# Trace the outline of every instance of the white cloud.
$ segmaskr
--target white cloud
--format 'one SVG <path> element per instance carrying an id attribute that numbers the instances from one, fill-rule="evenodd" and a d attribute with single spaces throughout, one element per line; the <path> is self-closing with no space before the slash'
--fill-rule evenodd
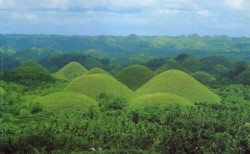
<path id="1" fill-rule="evenodd" d="M 245 9 L 246 5 L 246 4 L 245 0 L 227 0 L 225 1 L 227 5 L 228 5 L 232 8 L 234 9 L 241 10 Z"/>
<path id="2" fill-rule="evenodd" d="M 198 11 L 198 14 L 203 17 L 207 17 L 211 16 L 211 12 L 207 10 L 200 10 L 202 11 Z"/>
<path id="3" fill-rule="evenodd" d="M 16 5 L 14 0 L 0 0 L 0 9 L 5 9 L 17 7 L 14 5 Z"/>
<path id="4" fill-rule="evenodd" d="M 32 22 L 37 22 L 38 21 L 38 17 L 36 15 L 29 13 L 23 13 L 17 12 L 19 13 L 14 13 L 12 14 L 12 18 L 20 20 L 24 20 Z"/>
<path id="5" fill-rule="evenodd" d="M 53 27 L 56 29 L 65 28 L 69 30 L 74 28 L 74 31 L 82 30 L 74 27 L 84 27 L 92 31 L 100 33 L 105 32 L 112 34 L 114 30 L 117 33 L 124 34 L 120 27 L 130 32 L 139 33 L 150 31 L 151 32 L 157 34 L 168 31 L 175 33 L 189 33 L 190 29 L 196 30 L 204 28 L 204 24 L 208 28 L 207 32 L 212 29 L 217 29 L 219 34 L 227 22 L 233 23 L 237 23 L 240 25 L 249 25 L 250 15 L 250 0 L 210 0 L 206 1 L 200 0 L 37 0 L 0 0 L 0 15 L 5 15 L 7 21 L 9 21 L 13 27 L 22 27 L 34 26 L 34 23 L 45 31 L 53 31 Z M 103 30 L 102 27 L 106 27 L 107 28 Z M 233 27 L 233 24 L 228 25 Z"/>
<path id="6" fill-rule="evenodd" d="M 172 15 L 180 13 L 180 10 L 165 9 L 158 9 L 153 11 L 156 16 L 163 16 Z"/>

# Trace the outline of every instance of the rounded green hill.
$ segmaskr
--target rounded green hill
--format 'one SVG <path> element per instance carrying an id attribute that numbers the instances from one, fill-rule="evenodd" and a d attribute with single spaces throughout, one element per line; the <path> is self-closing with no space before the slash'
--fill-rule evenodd
<path id="1" fill-rule="evenodd" d="M 171 93 L 179 96 L 189 100 L 192 102 L 201 102 L 218 103 L 222 100 L 215 94 L 206 87 L 189 75 L 183 72 L 176 70 L 169 70 L 158 75 L 149 81 L 140 88 L 135 92 L 135 96 L 139 96 L 148 94 L 157 93 Z"/>
<path id="2" fill-rule="evenodd" d="M 131 89 L 134 90 L 138 89 L 140 87 L 156 75 L 153 71 L 146 67 L 141 65 L 132 65 L 130 66 L 125 68 L 116 74 L 115 77 L 117 79 L 121 82 L 123 83 Z"/>
<path id="3" fill-rule="evenodd" d="M 148 94 L 137 97 L 131 100 L 129 103 L 128 109 L 131 110 L 146 110 L 149 108 L 161 108 L 159 109 L 165 108 L 171 106 L 179 105 L 182 106 L 190 106 L 194 104 L 190 101 L 177 95 L 169 93 L 154 93 L 152 94 Z"/>
<path id="4" fill-rule="evenodd" d="M 45 111 L 56 111 L 65 112 L 84 111 L 82 112 L 88 111 L 90 107 L 94 107 L 96 108 L 98 107 L 98 103 L 96 101 L 89 97 L 85 95 L 79 93 L 71 92 L 56 92 L 36 99 L 35 101 L 40 103 L 43 107 Z"/>
<path id="5" fill-rule="evenodd" d="M 57 72 L 52 74 L 55 78 L 62 79 L 69 79 L 73 78 L 78 77 L 88 72 L 89 71 L 80 64 L 81 63 L 75 62 L 70 62 L 58 71 Z"/>
<path id="6" fill-rule="evenodd" d="M 132 94 L 133 92 L 127 87 L 117 80 L 111 76 L 104 74 L 94 74 L 92 75 L 84 75 L 75 79 L 69 83 L 65 90 L 70 91 L 78 92 L 86 95 L 91 97 L 95 99 L 96 98 L 102 93 L 104 93 L 108 95 L 111 95 L 125 98 L 129 98 Z"/>
<path id="7" fill-rule="evenodd" d="M 188 72 L 183 66 L 178 63 L 180 62 L 178 62 L 174 59 L 168 59 L 170 60 L 166 60 L 168 61 L 163 65 L 158 68 L 155 72 L 158 74 L 159 74 L 168 70 L 174 69 L 179 70 L 186 72 Z"/>
<path id="8" fill-rule="evenodd" d="M 102 74 L 111 75 L 109 73 L 104 70 L 100 68 L 93 68 L 87 72 L 86 75 L 97 74 Z"/>
<path id="9" fill-rule="evenodd" d="M 200 71 L 196 72 L 191 74 L 192 76 L 193 77 L 200 82 L 204 84 L 211 84 L 215 82 L 216 80 L 216 78 L 208 73 Z"/>
<path id="10" fill-rule="evenodd" d="M 250 85 L 250 64 L 245 70 L 238 75 L 236 76 L 236 80 L 242 84 L 246 84 Z"/>

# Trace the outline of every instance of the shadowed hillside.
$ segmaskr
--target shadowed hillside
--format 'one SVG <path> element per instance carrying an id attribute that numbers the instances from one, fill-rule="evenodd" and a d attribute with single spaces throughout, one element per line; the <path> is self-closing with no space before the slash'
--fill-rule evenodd
<path id="1" fill-rule="evenodd" d="M 241 83 L 243 84 L 247 84 L 250 85 L 250 64 L 246 69 L 237 76 L 236 75 L 236 80 Z"/>
<path id="2" fill-rule="evenodd" d="M 130 66 L 125 68 L 116 74 L 115 77 L 117 79 L 129 87 L 130 89 L 135 90 L 142 86 L 144 84 L 149 80 L 155 76 L 155 73 L 153 71 L 146 67 L 141 65 L 132 65 Z"/>
<path id="3" fill-rule="evenodd" d="M 193 77 L 200 82 L 204 84 L 210 84 L 215 82 L 216 80 L 216 78 L 208 73 L 200 71 L 196 72 L 191 74 L 192 76 Z"/>
<path id="4" fill-rule="evenodd" d="M 183 72 L 176 70 L 169 70 L 158 75 L 149 81 L 135 92 L 135 96 L 139 96 L 147 94 L 158 93 L 163 93 L 165 92 L 174 94 L 182 97 L 188 99 L 193 102 L 206 102 L 217 103 L 221 102 L 219 97 L 189 75 Z"/>
<path id="5" fill-rule="evenodd" d="M 132 95 L 132 91 L 127 87 L 120 82 L 118 81 L 114 78 L 108 75 L 102 74 L 95 74 L 91 75 L 84 75 L 75 79 L 69 83 L 67 87 L 66 88 L 67 91 L 72 91 L 81 93 L 91 97 L 95 99 L 97 97 L 102 93 L 106 93 L 108 95 L 112 95 L 120 97 L 128 98 Z"/>

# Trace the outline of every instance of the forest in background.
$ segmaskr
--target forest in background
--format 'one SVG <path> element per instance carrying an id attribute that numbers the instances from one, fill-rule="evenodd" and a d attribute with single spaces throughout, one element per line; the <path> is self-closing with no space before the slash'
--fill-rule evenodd
<path id="1" fill-rule="evenodd" d="M 222 35 L 223 36 L 200 36 L 196 34 L 185 36 L 178 36 L 174 37 L 168 36 L 139 36 L 132 34 L 128 36 L 72 36 L 50 35 L 16 35 L 0 35 L 0 51 L 4 54 L 6 62 L 4 61 L 6 69 L 17 63 L 30 59 L 34 60 L 47 59 L 70 52 L 84 53 L 84 54 L 100 58 L 107 58 L 120 64 L 127 65 L 133 63 L 142 63 L 148 60 L 159 57 L 174 57 L 181 53 L 185 53 L 193 55 L 200 58 L 213 55 L 226 57 L 230 60 L 236 61 L 240 60 L 249 61 L 250 57 L 249 53 L 250 47 L 250 38 L 242 37 L 235 38 Z"/>

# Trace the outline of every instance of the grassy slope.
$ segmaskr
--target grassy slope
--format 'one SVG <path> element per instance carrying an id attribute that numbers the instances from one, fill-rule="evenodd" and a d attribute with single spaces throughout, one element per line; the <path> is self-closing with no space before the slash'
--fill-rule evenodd
<path id="1" fill-rule="evenodd" d="M 133 99 L 129 102 L 129 107 L 127 107 L 131 110 L 144 109 L 150 107 L 157 107 L 162 108 L 175 105 L 185 106 L 189 106 L 194 104 L 190 101 L 177 95 L 172 94 L 168 93 L 152 93 L 154 94 L 149 94 L 140 96 Z"/>
<path id="2" fill-rule="evenodd" d="M 87 72 L 86 75 L 97 74 L 102 74 L 111 75 L 109 73 L 104 70 L 100 68 L 93 68 Z"/>
<path id="3" fill-rule="evenodd" d="M 241 83 L 244 84 L 250 84 L 250 64 L 246 69 L 237 76 L 236 75 L 236 80 Z"/>
<path id="4" fill-rule="evenodd" d="M 102 74 L 95 74 L 91 75 L 84 75 L 75 79 L 69 83 L 67 87 L 66 88 L 67 91 L 72 91 L 81 93 L 91 97 L 95 99 L 97 97 L 102 93 L 107 93 L 105 94 L 112 95 L 127 98 L 129 98 L 132 94 L 133 93 L 130 89 L 114 78 L 108 75 Z"/>
<path id="5" fill-rule="evenodd" d="M 49 111 L 60 111 L 64 112 L 81 111 L 88 111 L 90 107 L 97 107 L 98 105 L 98 103 L 96 101 L 89 97 L 79 93 L 71 92 L 57 92 L 39 98 L 34 101 L 38 101 L 42 106 L 43 104 L 44 110 Z"/>
<path id="6" fill-rule="evenodd" d="M 207 84 L 212 83 L 216 81 L 216 78 L 210 74 L 205 72 L 199 71 L 191 74 L 192 76 L 193 77 L 200 82 L 204 84 Z"/>
<path id="7" fill-rule="evenodd" d="M 220 102 L 220 98 L 203 85 L 189 75 L 183 72 L 176 70 L 169 70 L 158 75 L 152 79 L 140 88 L 135 92 L 135 96 L 139 96 L 147 94 L 158 93 L 163 93 L 165 92 L 170 93 L 181 96 L 182 97 L 188 99 L 193 102 L 209 102 L 218 103 Z"/>
<path id="8" fill-rule="evenodd" d="M 156 75 L 153 71 L 146 67 L 141 65 L 132 65 L 130 66 L 125 68 L 116 74 L 115 77 L 117 79 L 129 87 L 130 89 L 135 90 L 142 86 L 144 84 L 149 80 L 155 76 Z"/>
<path id="9" fill-rule="evenodd" d="M 55 78 L 63 79 L 68 78 L 72 78 L 80 76 L 86 73 L 88 70 L 81 65 L 80 63 L 76 62 L 70 62 L 58 71 L 57 72 L 52 74 Z"/>
<path id="10" fill-rule="evenodd" d="M 155 72 L 158 74 L 159 74 L 168 70 L 175 69 L 180 70 L 186 72 L 188 72 L 188 70 L 186 69 L 174 59 L 169 59 L 165 64 L 161 66 L 157 69 L 156 70 Z"/>
<path id="11" fill-rule="evenodd" d="M 5 90 L 1 87 L 0 88 L 0 95 L 4 95 L 5 94 Z"/>

